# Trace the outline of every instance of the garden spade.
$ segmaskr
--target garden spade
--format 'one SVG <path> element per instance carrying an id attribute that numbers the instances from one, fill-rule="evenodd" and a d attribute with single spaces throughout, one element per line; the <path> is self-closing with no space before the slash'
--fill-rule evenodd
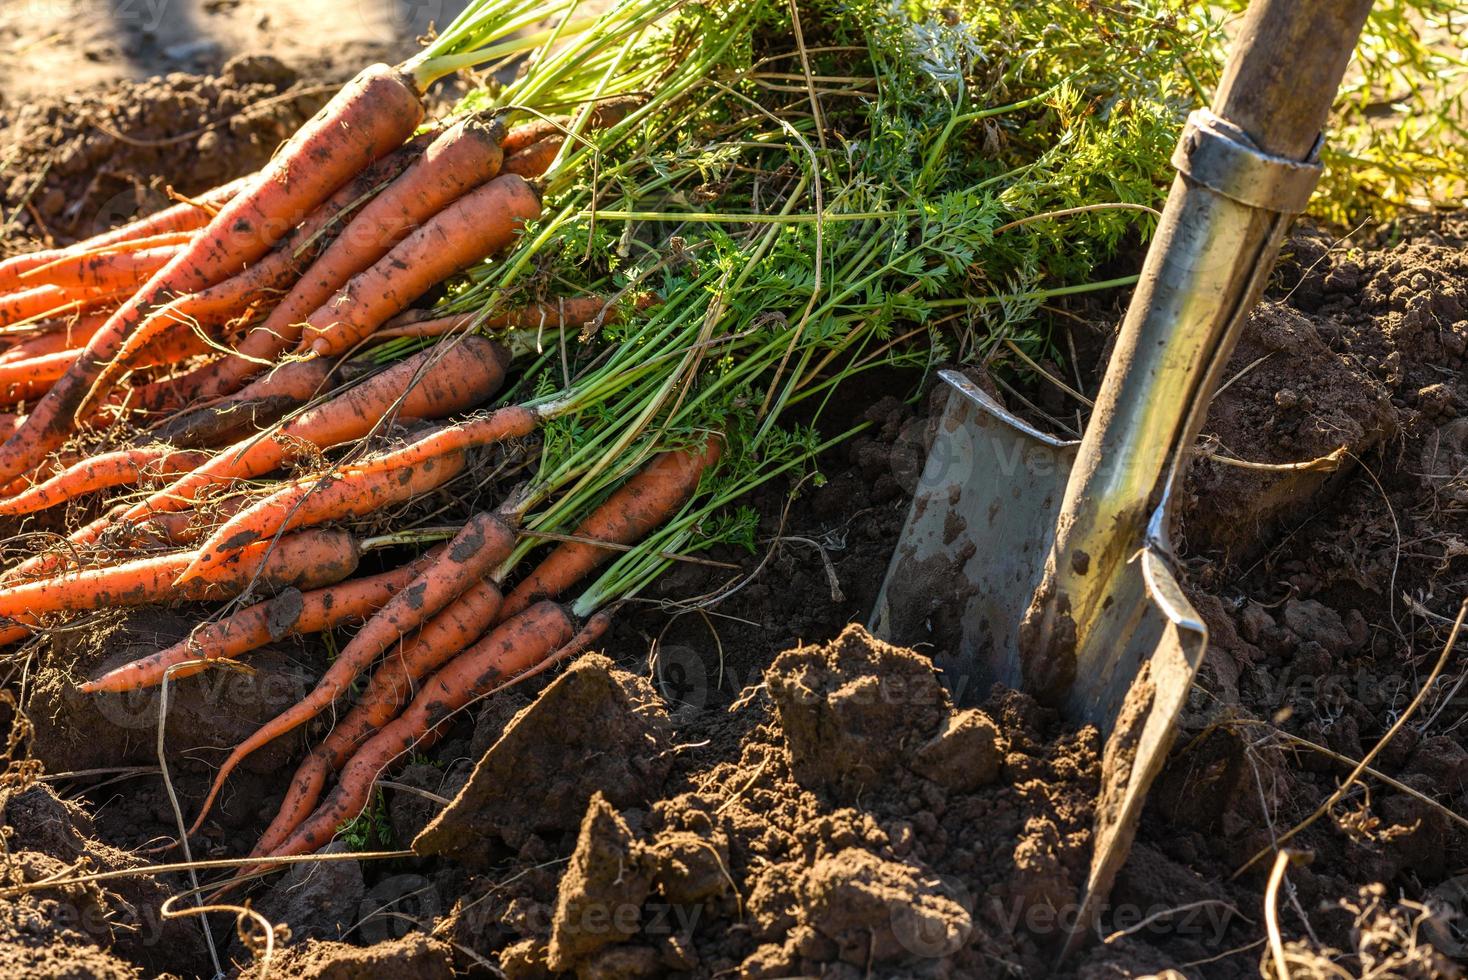
<path id="1" fill-rule="evenodd" d="M 1078 443 L 1054 439 L 1017 418 L 959 372 L 941 372 L 948 399 L 873 617 L 873 631 L 897 643 L 931 646 L 950 683 L 983 693 L 993 681 L 1026 690 L 1073 722 L 1095 724 L 1105 741 L 1090 872 L 1072 921 L 1069 950 L 1096 921 L 1132 840 L 1148 787 L 1162 765 L 1209 636 L 1179 584 L 1170 541 L 1172 500 L 1239 331 L 1265 284 L 1290 219 L 1304 208 L 1319 176 L 1320 134 L 1371 0 L 1254 0 L 1245 17 L 1211 108 L 1191 114 L 1172 159 L 1177 173 L 1083 437 Z"/>

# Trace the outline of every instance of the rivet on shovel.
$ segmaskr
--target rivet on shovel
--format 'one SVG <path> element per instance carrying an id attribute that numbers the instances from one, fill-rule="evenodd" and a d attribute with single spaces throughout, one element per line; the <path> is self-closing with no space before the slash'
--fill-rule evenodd
<path id="1" fill-rule="evenodd" d="M 1178 170 L 1082 441 L 1057 441 L 1016 419 L 959 373 L 942 372 L 950 396 L 873 616 L 872 631 L 897 643 L 929 645 L 950 677 L 981 695 L 993 681 L 1020 688 L 1058 708 L 1071 723 L 1093 723 L 1106 739 L 1090 870 L 1065 951 L 1075 947 L 1095 922 L 1129 850 L 1148 787 L 1162 765 L 1209 636 L 1178 583 L 1170 543 L 1172 497 L 1245 318 L 1262 291 L 1290 218 L 1304 209 L 1319 177 L 1319 135 L 1371 1 L 1255 0 L 1248 12 L 1211 108 L 1192 113 L 1171 161 Z"/>

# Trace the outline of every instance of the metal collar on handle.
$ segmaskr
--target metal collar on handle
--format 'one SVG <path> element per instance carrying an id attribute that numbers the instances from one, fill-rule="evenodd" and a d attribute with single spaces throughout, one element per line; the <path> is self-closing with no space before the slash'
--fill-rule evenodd
<path id="1" fill-rule="evenodd" d="M 1242 129 L 1205 108 L 1191 113 L 1171 160 L 1173 166 L 1189 179 L 1246 206 L 1283 214 L 1298 214 L 1304 211 L 1322 172 L 1318 154 L 1323 139 L 1318 137 L 1309 158 L 1301 161 L 1275 156 L 1260 149 Z"/>

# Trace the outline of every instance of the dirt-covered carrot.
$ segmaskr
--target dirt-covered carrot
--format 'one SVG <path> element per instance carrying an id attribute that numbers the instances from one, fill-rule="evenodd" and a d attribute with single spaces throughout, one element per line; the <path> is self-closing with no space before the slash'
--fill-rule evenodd
<path id="1" fill-rule="evenodd" d="M 0 590 L 0 617 L 29 625 L 44 613 L 72 612 L 182 600 L 217 599 L 237 594 L 255 582 L 262 588 L 315 588 L 342 580 L 355 570 L 359 555 L 356 539 L 345 531 L 313 530 L 283 537 L 278 542 L 262 542 L 239 553 L 238 559 L 210 581 L 178 588 L 172 583 L 193 556 L 188 551 L 143 558 L 111 566 L 78 570 L 35 581 L 12 584 Z"/>
<path id="2" fill-rule="evenodd" d="M 32 269 L 22 275 L 20 280 L 27 285 L 49 284 L 65 290 L 88 289 L 109 292 L 124 288 L 137 289 L 181 251 L 178 244 L 164 244 L 147 248 L 89 252 Z"/>
<path id="3" fill-rule="evenodd" d="M 437 548 L 413 562 L 390 571 L 306 591 L 294 588 L 195 630 L 190 636 L 159 652 L 118 667 L 79 687 L 83 693 L 118 692 L 160 685 L 166 672 L 187 661 L 198 660 L 198 665 L 174 669 L 170 676 L 176 679 L 203 671 L 210 661 L 235 658 L 286 636 L 320 632 L 373 613 L 409 584 L 438 553 Z"/>
<path id="4" fill-rule="evenodd" d="M 341 825 L 357 816 L 365 806 L 378 775 L 400 755 L 432 739 L 440 723 L 471 701 L 542 662 L 585 649 L 599 637 L 609 621 L 600 613 L 581 627 L 566 608 L 551 602 L 541 602 L 506 620 L 492 632 L 432 675 L 401 715 L 365 742 L 344 766 L 338 784 L 319 807 L 270 854 L 276 856 L 311 853 L 328 843 Z"/>
<path id="5" fill-rule="evenodd" d="M 336 362 L 315 358 L 306 360 L 290 361 L 268 371 L 233 395 L 220 397 L 174 415 L 152 429 L 153 435 L 162 442 L 187 447 L 213 446 L 238 440 L 273 424 L 290 412 L 328 390 Z"/>
<path id="6" fill-rule="evenodd" d="M 506 157 L 503 166 L 504 173 L 517 175 L 527 180 L 533 180 L 544 175 L 559 154 L 565 142 L 564 136 L 554 135 L 532 144 Z"/>
<path id="7" fill-rule="evenodd" d="M 422 118 L 424 109 L 414 81 L 396 69 L 377 64 L 361 72 L 288 142 L 248 187 L 223 206 L 205 229 L 112 315 L 107 324 L 92 337 L 87 350 L 28 416 L 26 424 L 0 448 L 0 483 L 13 479 L 67 439 L 98 375 L 153 306 L 177 296 L 210 287 L 264 256 L 273 244 L 362 169 L 406 141 Z"/>
<path id="8" fill-rule="evenodd" d="M 473 643 L 498 620 L 503 595 L 493 581 L 485 579 L 474 584 L 383 661 L 352 708 L 333 728 L 326 738 L 306 756 L 292 779 L 276 816 L 253 850 L 252 857 L 270 853 L 309 815 L 318 802 L 327 777 L 346 763 L 359 745 L 393 720 L 399 708 L 410 700 L 419 681 Z"/>
<path id="9" fill-rule="evenodd" d="M 550 137 L 563 136 L 570 128 L 574 120 L 568 117 L 560 119 L 535 118 L 509 129 L 502 142 L 503 152 L 509 156 Z M 644 100 L 636 97 L 619 97 L 600 101 L 589 110 L 582 132 L 592 132 L 610 127 L 620 122 L 635 109 L 644 104 Z"/>
<path id="10" fill-rule="evenodd" d="M 181 232 L 193 232 L 207 225 L 215 209 L 225 203 L 253 178 L 243 177 L 208 192 L 196 201 L 184 201 L 87 239 L 71 247 L 38 251 L 12 256 L 0 262 L 0 291 L 14 288 L 23 273 L 68 258 L 80 250 L 97 250 L 142 239 Z"/>
<path id="11" fill-rule="evenodd" d="M 352 277 L 371 267 L 408 234 L 468 191 L 497 175 L 502 159 L 499 143 L 503 127 L 472 115 L 444 131 L 423 152 L 419 158 L 357 213 L 264 321 L 244 340 L 239 357 L 227 358 L 217 366 L 218 381 L 204 393 L 232 390 L 240 381 L 259 372 L 261 361 L 269 361 L 295 345 L 300 334 L 300 324 L 344 287 Z"/>
<path id="12" fill-rule="evenodd" d="M 232 751 L 220 768 L 190 832 L 197 831 L 231 771 L 252 752 L 306 722 L 330 706 L 377 655 L 438 612 L 509 556 L 516 538 L 515 531 L 496 515 L 483 513 L 472 518 L 430 566 L 364 624 L 307 696 L 260 728 Z"/>
<path id="13" fill-rule="evenodd" d="M 179 450 L 169 445 L 143 448 L 120 450 L 85 459 L 19 495 L 0 501 L 0 516 L 14 516 L 39 511 L 97 490 L 133 484 L 193 470 L 207 460 L 208 454 L 199 451 Z"/>
<path id="14" fill-rule="evenodd" d="M 11 402 L 28 397 L 21 393 L 40 385 L 49 385 L 64 373 L 80 351 L 74 349 L 54 352 L 27 359 L 0 364 L 0 401 Z"/>
<path id="15" fill-rule="evenodd" d="M 119 297 L 127 295 L 127 290 L 94 291 L 83 289 L 71 289 L 47 284 L 25 288 L 0 296 L 0 326 L 9 326 L 29 321 L 85 312 L 116 301 Z"/>
<path id="16" fill-rule="evenodd" d="M 462 411 L 492 396 L 502 383 L 509 355 L 496 343 L 471 336 L 442 350 L 430 349 L 396 363 L 323 404 L 304 411 L 273 434 L 246 440 L 218 453 L 209 462 L 131 508 L 125 519 L 136 520 L 155 510 L 185 509 L 203 489 L 233 480 L 259 476 L 281 465 L 304 447 L 326 448 L 368 435 L 395 407 L 400 418 L 439 418 Z"/>
<path id="17" fill-rule="evenodd" d="M 7 349 L 0 357 L 0 363 L 8 363 L 54 353 L 64 350 L 79 349 L 106 320 L 106 315 L 90 314 L 84 316 L 54 321 L 38 325 L 36 332 L 27 335 Z"/>
<path id="18" fill-rule="evenodd" d="M 83 414 L 131 368 L 142 365 L 145 354 L 161 335 L 183 328 L 208 331 L 244 315 L 251 305 L 275 301 L 288 290 L 320 251 L 323 235 L 354 213 L 412 164 L 432 138 L 432 131 L 421 134 L 369 165 L 319 205 L 266 256 L 222 282 L 190 294 L 177 297 L 144 317 L 119 347 L 115 356 L 100 372 L 78 413 Z M 134 397 L 129 403 L 137 410 L 169 410 L 224 389 L 213 380 L 213 373 L 222 370 L 211 365 L 154 388 L 157 396 Z M 273 345 L 252 349 L 247 341 L 240 354 L 257 374 L 260 367 L 251 359 L 272 360 L 278 351 Z M 241 358 L 225 357 L 214 364 L 228 363 Z"/>
<path id="19" fill-rule="evenodd" d="M 233 549 L 260 538 L 277 533 L 282 526 L 299 526 L 307 522 L 295 516 L 298 507 L 312 508 L 322 521 L 338 516 L 352 516 L 356 506 L 380 496 L 383 502 L 372 504 L 367 513 L 393 501 L 411 485 L 416 471 L 434 472 L 436 460 L 458 460 L 453 465 L 462 466 L 462 452 L 471 447 L 495 443 L 530 434 L 540 418 L 533 409 L 515 406 L 494 412 L 481 419 L 437 429 L 416 438 L 402 447 L 354 462 L 329 489 L 312 481 L 285 488 L 233 518 L 200 548 L 201 561 L 221 560 Z"/>
<path id="20" fill-rule="evenodd" d="M 557 546 L 505 599 L 503 615 L 512 616 L 538 601 L 559 596 L 594 569 L 617 554 L 614 550 L 598 547 L 593 541 L 628 544 L 638 541 L 665 520 L 694 492 L 704 471 L 717 462 L 722 452 L 722 441 L 716 437 L 709 439 L 701 449 L 671 451 L 658 456 L 607 498 L 573 531 L 573 537 L 590 540 L 564 542 Z"/>
<path id="21" fill-rule="evenodd" d="M 518 176 L 503 175 L 459 198 L 407 237 L 370 268 L 351 279 L 335 296 L 316 310 L 305 323 L 299 350 L 325 356 L 339 353 L 350 348 L 443 279 L 511 245 L 524 223 L 539 216 L 542 203 L 535 189 Z"/>
<path id="22" fill-rule="evenodd" d="M 578 329 L 597 322 L 616 323 L 621 318 L 614 298 L 597 294 L 579 296 L 534 303 L 508 310 L 480 320 L 480 330 L 491 331 L 509 329 L 532 330 L 557 330 L 568 327 Z M 375 341 L 406 337 L 417 338 L 431 338 L 462 331 L 477 322 L 477 312 L 436 317 L 419 314 L 396 317 L 371 335 Z M 637 309 L 644 309 L 655 303 L 655 297 L 649 295 L 637 299 Z"/>
<path id="23" fill-rule="evenodd" d="M 463 454 L 448 454 L 407 469 L 361 474 L 350 468 L 319 477 L 300 480 L 273 493 L 224 524 L 201 545 L 193 563 L 180 575 L 179 583 L 186 582 L 225 562 L 241 548 L 280 532 L 341 520 L 364 517 L 436 489 L 463 472 L 465 461 Z"/>

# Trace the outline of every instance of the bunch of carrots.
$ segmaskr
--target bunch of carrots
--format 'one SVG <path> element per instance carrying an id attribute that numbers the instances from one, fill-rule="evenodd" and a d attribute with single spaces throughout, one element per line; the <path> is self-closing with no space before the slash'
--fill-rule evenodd
<path id="1" fill-rule="evenodd" d="M 634 93 L 655 74 L 626 58 L 629 42 L 672 8 L 655 0 L 631 0 L 592 20 L 560 18 L 575 5 L 486 0 L 472 4 L 418 56 L 400 66 L 370 66 L 347 84 L 260 172 L 68 248 L 28 253 L 0 262 L 0 387 L 9 406 L 0 453 L 0 516 L 19 518 L 66 505 L 100 513 L 68 531 L 64 546 L 31 555 L 0 574 L 1 640 L 15 643 L 62 615 L 166 601 L 232 601 L 182 643 L 82 684 L 95 695 L 157 685 L 280 638 L 361 623 L 355 637 L 308 697 L 236 749 L 198 813 L 197 829 L 231 770 L 253 749 L 317 716 L 390 649 L 364 698 L 311 757 L 257 854 L 320 847 L 360 805 L 380 769 L 407 747 L 430 737 L 445 717 L 505 679 L 551 663 L 597 638 L 626 588 L 605 590 L 573 607 L 555 601 L 618 553 L 595 544 L 632 545 L 678 513 L 725 450 L 717 432 L 674 438 L 635 426 L 592 434 L 497 506 L 452 529 L 363 537 L 341 526 L 423 498 L 469 471 L 493 447 L 525 447 L 547 422 L 601 405 L 622 413 L 665 401 L 690 366 L 688 320 L 674 317 L 581 371 L 564 389 L 485 411 L 545 330 L 595 328 L 658 307 L 650 293 L 586 294 L 501 308 L 466 331 L 466 317 L 431 317 L 411 306 L 443 281 L 516 247 L 557 187 L 575 180 L 586 159 L 575 147 L 629 119 L 649 100 Z M 461 69 L 529 54 L 535 68 L 493 105 L 426 122 L 423 95 L 434 80 Z M 397 568 L 356 576 L 364 553 L 441 542 Z M 388 359 L 355 357 L 361 346 L 408 339 L 421 349 Z M 333 769 L 344 773 L 331 797 L 317 808 L 322 778 Z M 518 568 L 539 545 L 560 540 L 528 573 Z M 571 114 L 533 111 L 570 102 Z"/>
<path id="2" fill-rule="evenodd" d="M 188 831 L 200 832 L 238 765 L 260 747 L 330 713 L 363 677 L 367 685 L 304 760 L 253 856 L 301 854 L 320 848 L 365 806 L 376 778 L 399 756 L 438 737 L 451 717 L 476 699 L 545 670 L 598 640 L 618 610 L 675 561 L 747 531 L 748 515 L 730 523 L 720 514 L 738 494 L 807 462 L 816 449 L 808 438 L 766 446 L 729 426 L 728 408 L 787 352 L 785 328 L 716 329 L 705 298 L 722 285 L 716 268 L 654 286 L 653 268 L 552 299 L 517 300 L 516 278 L 535 279 L 540 259 L 573 238 L 600 166 L 629 179 L 635 170 L 609 150 L 635 145 L 650 113 L 680 113 L 740 32 L 718 43 L 665 36 L 659 59 L 634 57 L 674 2 L 625 0 L 595 18 L 574 20 L 575 5 L 478 0 L 409 63 L 363 70 L 258 173 L 72 247 L 22 255 L 0 262 L 1 375 L 11 407 L 0 451 L 0 518 L 63 513 L 66 540 L 0 571 L 0 644 L 42 634 L 60 617 L 163 602 L 211 602 L 214 613 L 177 644 L 83 681 L 80 690 L 97 698 L 175 682 L 284 638 L 356 627 L 311 693 L 240 743 L 222 764 Z M 447 120 L 425 121 L 422 95 L 434 79 L 463 68 L 521 57 L 529 69 L 483 105 L 472 98 Z M 358 528 L 425 509 L 454 481 L 500 492 L 499 499 L 452 524 L 361 533 Z M 445 282 L 449 292 L 436 308 L 414 307 Z M 530 474 L 505 492 L 495 474 Z M 636 173 L 657 186 L 656 166 Z"/>

